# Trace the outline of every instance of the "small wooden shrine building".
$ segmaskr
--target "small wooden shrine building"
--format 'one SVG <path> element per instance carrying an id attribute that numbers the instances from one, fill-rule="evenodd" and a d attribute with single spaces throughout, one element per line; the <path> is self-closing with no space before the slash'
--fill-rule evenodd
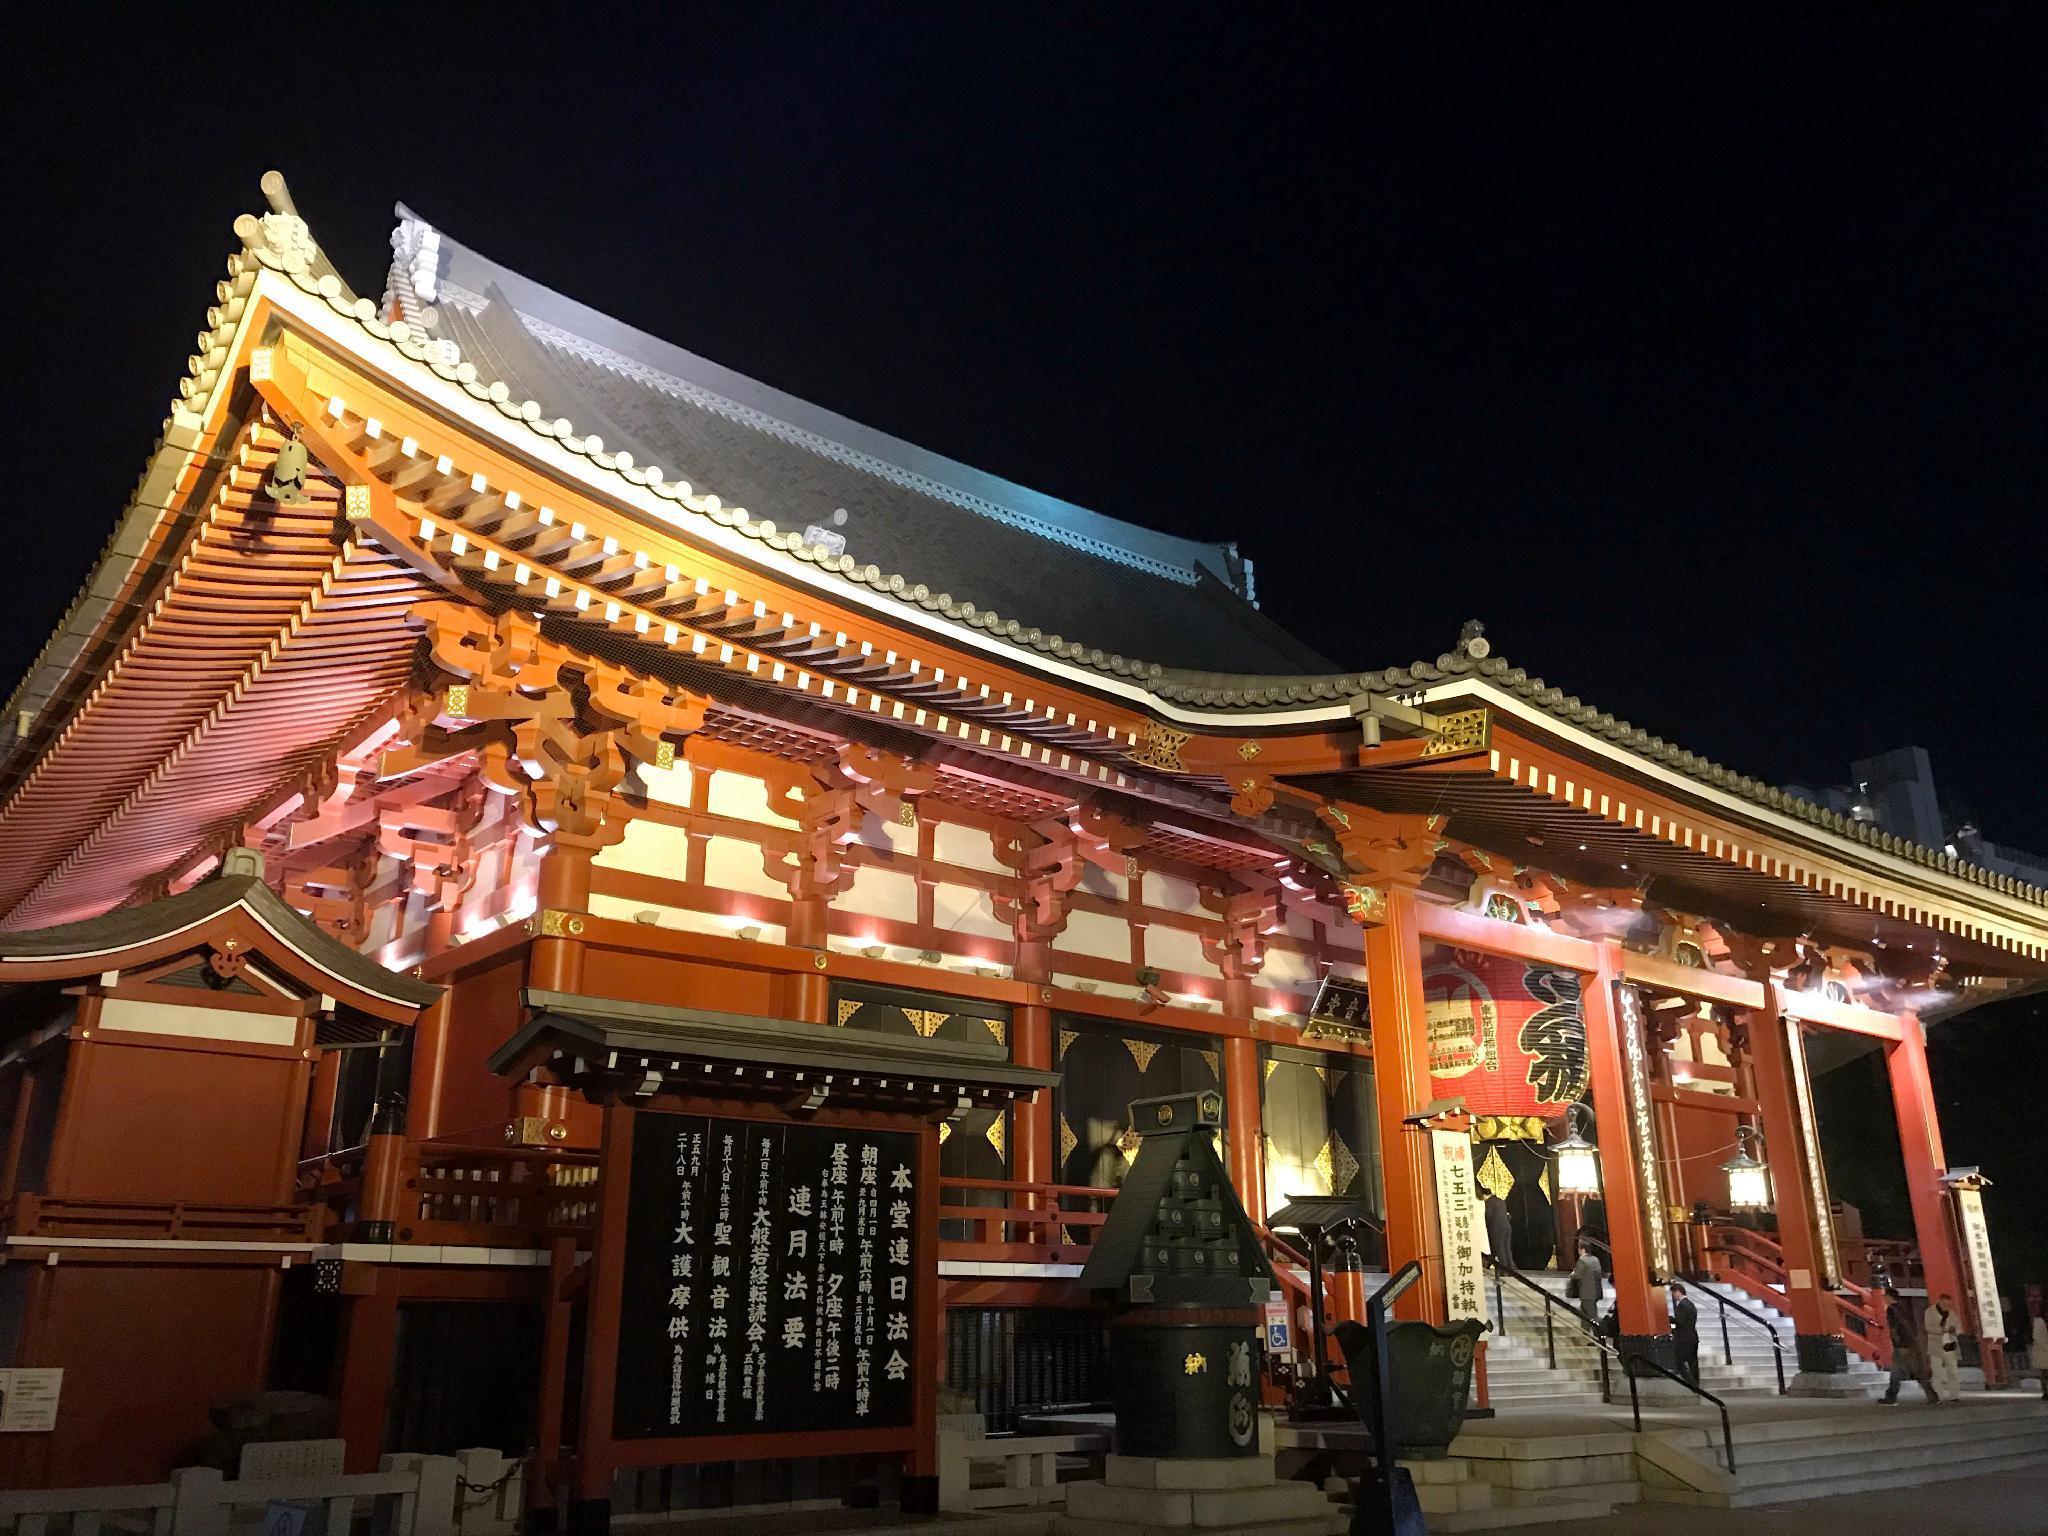
<path id="1" fill-rule="evenodd" d="M 356 1467 L 388 1450 L 533 1449 L 537 1501 L 713 1502 L 834 1487 L 882 1457 L 926 1479 L 941 1381 L 992 1413 L 1102 1397 L 1099 1320 L 1076 1277 L 1132 1149 L 1131 1100 L 1220 1091 L 1231 1180 L 1255 1219 L 1296 1195 L 1349 1195 L 1384 1216 L 1386 1257 L 1429 1268 L 1403 1307 L 1441 1319 L 1476 1259 L 1444 1238 L 1430 1138 L 1403 1122 L 1441 1100 L 1470 1116 L 1479 1180 L 1512 1200 L 1521 1263 L 1540 1267 L 1579 1229 L 1606 1234 L 1624 1335 L 1646 1350 L 1668 1337 L 1660 1278 L 1699 1262 L 1694 1206 L 1728 1207 L 1720 1154 L 1760 1129 L 1774 1204 L 1732 1272 L 1796 1314 L 1809 1375 L 1883 1349 L 1858 1248 L 1837 1233 L 1811 1104 L 1808 1053 L 1838 1038 L 1874 1042 L 1890 1062 L 1923 1285 L 1968 1296 L 1918 1014 L 1942 997 L 2048 976 L 2048 895 L 1878 832 L 1658 739 L 1497 657 L 1479 626 L 1418 663 L 1342 672 L 1262 613 L 1240 550 L 1136 528 L 952 462 L 737 375 L 507 270 L 402 208 L 381 293 L 343 279 L 273 174 L 217 289 L 162 432 L 100 558 L 0 717 L 0 1369 L 63 1374 L 49 1424 L 0 1435 L 0 1484 L 145 1481 L 206 1441 L 211 1403 L 272 1387 L 329 1394 Z M 1546 1149 L 1582 1102 L 1601 1152 L 1597 1200 L 1563 1199 Z"/>

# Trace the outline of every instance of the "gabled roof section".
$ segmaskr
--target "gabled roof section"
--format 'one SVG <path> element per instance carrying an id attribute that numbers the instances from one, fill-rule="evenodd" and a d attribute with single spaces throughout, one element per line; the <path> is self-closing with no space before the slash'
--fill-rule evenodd
<path id="1" fill-rule="evenodd" d="M 60 980 L 141 966 L 217 936 L 255 945 L 270 962 L 306 986 L 389 1022 L 408 1022 L 440 996 L 440 987 L 393 972 L 323 932 L 267 887 L 258 875 L 236 874 L 208 880 L 183 893 L 83 921 L 32 930 L 0 933 L 0 983 Z"/>
<path id="2" fill-rule="evenodd" d="M 1244 669 L 1323 667 L 1321 658 L 1260 614 L 1251 601 L 1251 570 L 1232 546 L 1190 541 L 1116 520 L 973 469 L 790 396 L 617 321 L 483 257 L 401 208 L 386 313 L 427 331 L 446 366 L 467 366 L 494 397 L 533 404 L 531 419 L 607 460 L 661 480 L 679 472 L 725 507 L 743 505 L 788 535 L 814 526 L 844 535 L 845 556 L 818 562 L 987 629 L 993 613 L 1006 616 L 1004 633 L 1060 655 L 1071 647 L 1181 666 Z"/>

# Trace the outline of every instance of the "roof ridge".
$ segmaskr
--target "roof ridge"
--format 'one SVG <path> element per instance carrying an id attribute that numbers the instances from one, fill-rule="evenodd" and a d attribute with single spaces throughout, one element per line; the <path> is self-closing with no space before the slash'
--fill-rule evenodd
<path id="1" fill-rule="evenodd" d="M 2048 906 L 2048 890 L 1886 831 L 1676 745 L 1638 725 L 1590 705 L 1494 653 L 1477 623 L 1468 625 L 1455 650 L 1401 667 L 1310 676 L 1233 676 L 1225 674 L 1165 671 L 1147 685 L 1160 698 L 1197 707 L 1236 708 L 1345 701 L 1363 695 L 1396 695 L 1471 676 L 1518 696 L 1565 722 L 1603 737 L 1632 753 L 1701 782 L 1884 852 L 2038 905 Z"/>

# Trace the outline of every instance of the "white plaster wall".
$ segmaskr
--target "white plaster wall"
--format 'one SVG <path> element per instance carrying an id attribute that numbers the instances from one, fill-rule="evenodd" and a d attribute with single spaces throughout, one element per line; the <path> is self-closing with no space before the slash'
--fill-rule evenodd
<path id="1" fill-rule="evenodd" d="M 869 867 L 859 867 L 848 887 L 833 898 L 832 907 L 837 911 L 867 916 L 889 918 L 910 922 L 915 920 L 917 895 L 915 878 L 909 874 Z"/>
<path id="2" fill-rule="evenodd" d="M 705 808 L 713 814 L 787 828 L 797 827 L 797 821 L 770 808 L 766 782 L 759 778 L 721 770 L 710 774 Z"/>
<path id="3" fill-rule="evenodd" d="M 776 944 L 785 942 L 785 927 L 780 924 L 708 913 L 594 894 L 588 907 L 593 916 L 626 922 L 642 923 L 644 914 L 653 914 L 653 927 L 732 938 L 739 937 L 741 928 L 759 928 L 758 941 Z"/>
<path id="4" fill-rule="evenodd" d="M 671 769 L 660 769 L 644 764 L 637 765 L 639 776 L 651 801 L 684 808 L 691 807 L 694 788 L 694 771 L 687 763 L 678 761 Z"/>
<path id="5" fill-rule="evenodd" d="M 1277 987 L 1296 986 L 1312 989 L 1316 978 L 1313 959 L 1305 952 L 1270 947 L 1265 950 L 1265 960 L 1259 979 L 1266 985 Z"/>
<path id="6" fill-rule="evenodd" d="M 1100 898 L 1122 902 L 1128 898 L 1129 881 L 1124 877 L 1091 864 L 1082 864 L 1078 889 Z"/>
<path id="7" fill-rule="evenodd" d="M 1208 915 L 1201 904 L 1198 887 L 1190 882 L 1148 870 L 1143 876 L 1144 904 L 1175 913 Z"/>
<path id="8" fill-rule="evenodd" d="M 1004 872 L 1005 867 L 995 858 L 991 836 L 981 829 L 952 822 L 938 821 L 934 830 L 934 857 L 941 862 L 979 871 Z"/>
<path id="9" fill-rule="evenodd" d="M 941 882 L 933 886 L 933 925 L 946 932 L 985 938 L 1007 939 L 1012 936 L 1009 926 L 995 916 L 989 894 L 973 887 Z"/>
<path id="10" fill-rule="evenodd" d="M 1130 924 L 1123 919 L 1094 913 L 1074 912 L 1069 915 L 1065 929 L 1054 941 L 1054 950 L 1078 953 L 1128 963 L 1131 955 Z"/>
<path id="11" fill-rule="evenodd" d="M 1152 923 L 1146 930 L 1144 941 L 1145 963 L 1149 966 L 1199 975 L 1220 976 L 1220 971 L 1203 953 L 1199 933 Z"/>
<path id="12" fill-rule="evenodd" d="M 680 881 L 687 877 L 689 837 L 683 828 L 648 819 L 632 819 L 627 824 L 625 834 L 621 841 L 598 851 L 593 861 L 596 867 L 615 869 Z"/>
<path id="13" fill-rule="evenodd" d="M 706 859 L 706 883 L 714 888 L 786 900 L 789 892 L 782 882 L 768 875 L 764 867 L 764 852 L 759 845 L 736 838 L 713 836 L 707 840 Z"/>

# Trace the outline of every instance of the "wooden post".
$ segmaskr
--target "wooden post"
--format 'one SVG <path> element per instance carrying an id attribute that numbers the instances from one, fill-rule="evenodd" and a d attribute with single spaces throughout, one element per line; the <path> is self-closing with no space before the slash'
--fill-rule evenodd
<path id="1" fill-rule="evenodd" d="M 1221 1052 L 1226 1113 L 1225 1118 L 1229 1173 L 1241 1204 L 1253 1220 L 1263 1225 L 1268 1206 L 1264 1185 L 1264 1171 L 1260 1069 L 1257 1041 L 1236 1035 L 1224 1037 Z"/>
<path id="2" fill-rule="evenodd" d="M 1775 984 L 1765 979 L 1765 1008 L 1749 1015 L 1749 1047 L 1778 1222 L 1778 1236 L 1786 1267 L 1785 1304 L 1795 1324 L 1799 1373 L 1791 1388 L 1796 1393 L 1827 1389 L 1829 1376 L 1838 1377 L 1849 1369 L 1838 1304 L 1827 1288 L 1827 1259 L 1815 1224 L 1815 1209 L 1822 1192 L 1807 1163 L 1805 1128 L 1795 1087 L 1790 1052 L 1801 1047 L 1779 1009 Z"/>
<path id="3" fill-rule="evenodd" d="M 337 1395 L 340 1399 L 339 1434 L 346 1444 L 345 1470 L 351 1473 L 375 1471 L 381 1454 L 392 1371 L 397 1321 L 397 1277 L 389 1268 L 369 1269 L 369 1289 L 349 1298 L 345 1316 Z"/>
<path id="4" fill-rule="evenodd" d="M 1447 1318 L 1430 1141 L 1421 1131 L 1403 1124 L 1406 1117 L 1420 1112 L 1432 1100 L 1417 898 L 1413 890 L 1397 887 L 1387 891 L 1383 921 L 1365 930 L 1365 951 L 1373 1034 L 1378 1126 L 1385 1183 L 1389 1269 L 1416 1258 L 1425 1265 L 1426 1283 L 1411 1286 L 1396 1304 L 1396 1315 L 1442 1324 Z"/>
<path id="5" fill-rule="evenodd" d="M 622 1288 L 635 1110 L 607 1103 L 602 1118 L 599 1200 L 592 1232 L 585 1337 L 582 1403 L 574 1497 L 568 1509 L 569 1536 L 601 1536 L 609 1530 L 611 1493 L 614 1475 L 612 1434 L 622 1300 Z"/>
<path id="6" fill-rule="evenodd" d="M 1589 1072 L 1600 1153 L 1602 1189 L 1612 1258 L 1616 1302 L 1623 1352 L 1643 1352 L 1667 1366 L 1674 1364 L 1664 1293 L 1653 1277 L 1638 1158 L 1656 1156 L 1654 1147 L 1641 1147 L 1634 1132 L 1618 988 L 1623 982 L 1621 945 L 1610 941 L 1599 944 L 1598 969 L 1586 980 L 1582 1002 L 1588 1049 Z"/>
<path id="7" fill-rule="evenodd" d="M 1014 971 L 1017 980 L 1037 988 L 1038 1000 L 1018 1006 L 1012 1014 L 1013 1056 L 1016 1065 L 1048 1070 L 1054 1067 L 1052 1010 L 1044 1001 L 1050 990 L 1050 945 L 1045 941 L 1023 940 L 1017 944 Z M 1055 1166 L 1052 1092 L 1043 1090 L 1030 1099 L 1013 1102 L 1011 1180 L 1028 1184 L 1057 1184 L 1063 1182 L 1062 1171 Z M 1042 1230 L 1033 1226 L 1028 1235 L 1031 1241 L 1040 1240 Z"/>
<path id="8" fill-rule="evenodd" d="M 549 1275 L 543 1323 L 542 1357 L 536 1418 L 537 1464 L 534 1484 L 527 1489 L 525 1501 L 528 1510 L 548 1510 L 552 1527 L 558 1515 L 562 1490 L 562 1458 L 573 1304 L 568 1291 L 575 1273 L 577 1248 L 574 1238 L 555 1238 L 550 1247 Z"/>
<path id="9" fill-rule="evenodd" d="M 1930 1301 L 1945 1292 L 1963 1300 L 1960 1264 L 1946 1209 L 1946 1193 L 1942 1178 L 1947 1166 L 1926 1055 L 1924 1027 L 1915 1015 L 1901 1015 L 1902 1038 L 1887 1047 L 1887 1062 L 1917 1242 L 1920 1248 L 1927 1293 Z"/>
<path id="10" fill-rule="evenodd" d="M 562 842 L 558 836 L 542 856 L 537 884 L 539 931 L 532 946 L 528 973 L 534 988 L 572 994 L 580 992 L 582 984 L 583 943 L 579 935 L 588 908 L 593 852 L 590 848 Z"/>
<path id="11" fill-rule="evenodd" d="M 445 1073 L 454 993 L 451 987 L 445 989 L 435 1003 L 421 1014 L 414 1028 L 408 1090 L 408 1130 L 413 1140 L 433 1140 L 441 1131 L 440 1101 Z"/>

